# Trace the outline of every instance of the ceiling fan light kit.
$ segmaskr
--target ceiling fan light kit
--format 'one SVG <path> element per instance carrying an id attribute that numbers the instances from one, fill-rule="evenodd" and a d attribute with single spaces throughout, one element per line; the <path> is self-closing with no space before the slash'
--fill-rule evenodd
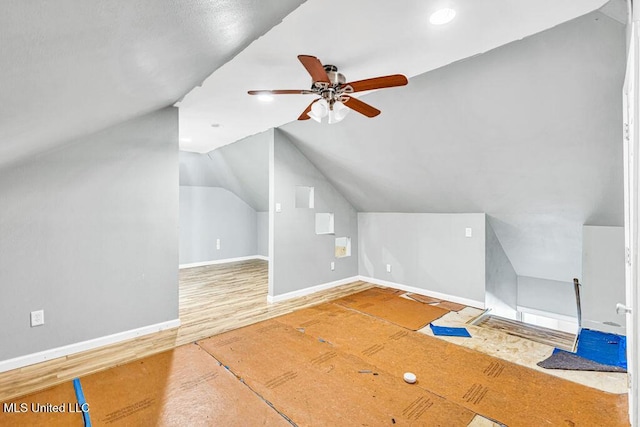
<path id="1" fill-rule="evenodd" d="M 357 92 L 407 85 L 408 81 L 404 75 L 398 74 L 373 78 L 347 83 L 344 75 L 338 72 L 338 68 L 334 65 L 323 65 L 317 57 L 306 55 L 298 55 L 299 59 L 312 78 L 311 88 L 307 90 L 254 90 L 247 92 L 251 95 L 265 96 L 288 94 L 308 94 L 319 95 L 320 97 L 311 102 L 297 120 L 307 120 L 311 118 L 320 123 L 324 117 L 328 118 L 327 122 L 331 124 L 339 122 L 344 119 L 350 110 L 354 110 L 370 118 L 379 115 L 381 111 L 350 95 Z"/>
<path id="2" fill-rule="evenodd" d="M 323 98 L 313 103 L 311 109 L 307 114 L 311 118 L 321 124 L 323 117 L 328 117 L 328 123 L 331 124 L 336 123 L 344 119 L 350 110 L 349 108 L 344 105 L 341 101 L 335 101 L 331 104 Z"/>

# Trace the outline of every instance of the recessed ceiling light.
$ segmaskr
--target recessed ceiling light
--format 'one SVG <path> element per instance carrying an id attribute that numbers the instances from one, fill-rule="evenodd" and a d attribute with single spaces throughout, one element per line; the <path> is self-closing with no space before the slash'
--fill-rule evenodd
<path id="1" fill-rule="evenodd" d="M 273 97 L 271 95 L 261 94 L 262 95 L 258 95 L 257 99 L 263 102 L 269 102 L 273 101 Z"/>
<path id="2" fill-rule="evenodd" d="M 453 20 L 456 14 L 455 10 L 448 8 L 444 8 L 435 12 L 430 16 L 430 20 L 431 24 L 436 25 L 442 25 L 448 23 Z"/>

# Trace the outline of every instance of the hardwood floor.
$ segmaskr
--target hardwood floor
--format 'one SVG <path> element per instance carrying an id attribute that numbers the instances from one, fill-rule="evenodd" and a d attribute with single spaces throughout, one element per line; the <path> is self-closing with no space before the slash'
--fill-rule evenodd
<path id="1" fill-rule="evenodd" d="M 0 402 L 46 388 L 85 375 L 125 363 L 214 335 L 324 302 L 367 289 L 374 285 L 364 282 L 356 282 L 303 297 L 272 304 L 266 303 L 268 262 L 259 260 L 240 262 L 193 268 L 181 270 L 179 275 L 180 327 L 88 351 L 9 371 L 0 374 Z"/>
<path id="2" fill-rule="evenodd" d="M 576 335 L 569 333 L 523 323 L 518 321 L 502 318 L 495 316 L 489 315 L 484 316 L 474 323 L 477 326 L 497 330 L 507 334 L 523 338 L 569 351 L 575 351 Z"/>

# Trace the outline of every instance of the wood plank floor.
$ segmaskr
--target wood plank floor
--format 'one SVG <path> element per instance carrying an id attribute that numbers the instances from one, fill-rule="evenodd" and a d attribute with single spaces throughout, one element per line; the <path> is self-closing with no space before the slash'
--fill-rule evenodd
<path id="1" fill-rule="evenodd" d="M 268 288 L 267 278 L 268 262 L 259 260 L 246 261 L 180 270 L 179 278 L 180 310 L 181 327 L 177 328 L 45 362 L 6 372 L 0 374 L 0 402 L 50 387 L 77 377 L 109 368 L 227 331 L 251 324 L 367 289 L 374 285 L 364 282 L 357 282 L 280 303 L 268 304 L 266 300 Z"/>
<path id="2" fill-rule="evenodd" d="M 574 347 L 576 342 L 576 335 L 569 333 L 550 329 L 500 317 L 489 315 L 479 319 L 474 325 L 486 328 L 497 330 L 507 334 L 523 338 L 569 351 L 574 351 Z"/>

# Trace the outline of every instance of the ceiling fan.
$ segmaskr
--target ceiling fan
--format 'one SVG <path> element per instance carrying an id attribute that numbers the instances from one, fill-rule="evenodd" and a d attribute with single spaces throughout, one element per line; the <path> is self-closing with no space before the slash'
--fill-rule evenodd
<path id="1" fill-rule="evenodd" d="M 307 94 L 319 95 L 319 98 L 311 102 L 297 120 L 307 120 L 311 118 L 319 122 L 328 115 L 328 123 L 335 123 L 343 119 L 350 109 L 354 110 L 368 117 L 374 117 L 380 114 L 380 110 L 350 95 L 356 92 L 407 85 L 408 81 L 404 75 L 398 74 L 367 79 L 347 83 L 344 75 L 338 72 L 338 68 L 333 65 L 323 65 L 318 58 L 308 55 L 299 55 L 298 58 L 312 77 L 312 84 L 310 89 L 306 90 L 252 90 L 247 93 L 253 95 Z"/>

